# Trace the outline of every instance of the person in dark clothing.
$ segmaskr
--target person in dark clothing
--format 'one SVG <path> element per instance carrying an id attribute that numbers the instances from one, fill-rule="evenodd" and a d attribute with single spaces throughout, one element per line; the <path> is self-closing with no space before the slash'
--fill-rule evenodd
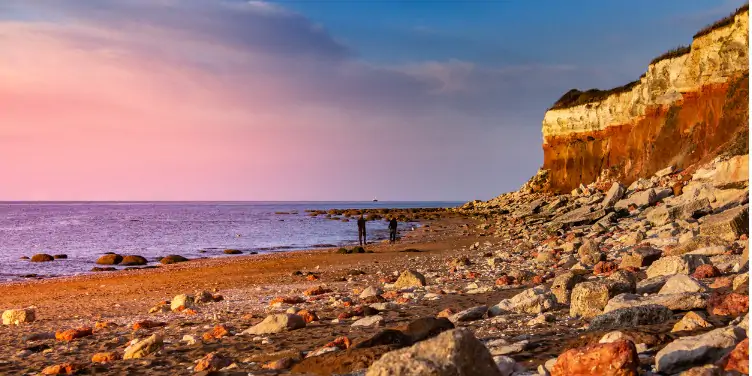
<path id="1" fill-rule="evenodd" d="M 359 242 L 362 247 L 366 242 L 366 221 L 362 214 L 361 213 L 360 217 L 357 222 L 358 228 L 359 238 Z"/>
<path id="2" fill-rule="evenodd" d="M 396 219 L 396 218 L 393 217 L 390 221 L 388 226 L 389 228 L 390 238 L 390 242 L 392 243 L 396 242 L 397 230 L 398 223 Z"/>

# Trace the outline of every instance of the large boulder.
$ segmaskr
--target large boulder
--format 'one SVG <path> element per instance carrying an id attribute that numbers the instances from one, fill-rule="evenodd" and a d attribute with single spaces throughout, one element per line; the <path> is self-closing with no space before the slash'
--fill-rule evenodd
<path id="1" fill-rule="evenodd" d="M 145 265 L 148 263 L 147 259 L 141 256 L 137 255 L 127 255 L 122 258 L 122 260 L 119 265 L 128 266 L 136 266 Z"/>
<path id="2" fill-rule="evenodd" d="M 684 254 L 686 255 L 662 257 L 653 263 L 646 271 L 648 279 L 649 278 L 666 275 L 667 276 L 678 274 L 691 274 L 698 266 L 709 263 L 708 256 Z"/>
<path id="3" fill-rule="evenodd" d="M 745 336 L 744 330 L 737 327 L 724 327 L 699 335 L 682 337 L 668 344 L 656 354 L 655 361 L 655 366 L 657 371 L 663 374 L 674 374 L 693 367 L 693 366 L 708 363 L 714 363 L 730 352 Z"/>
<path id="4" fill-rule="evenodd" d="M 664 306 L 656 305 L 645 305 L 641 306 L 637 306 L 617 309 L 594 317 L 590 323 L 589 330 L 598 330 L 618 328 L 630 328 L 642 325 L 659 324 L 671 320 L 673 315 L 672 311 Z"/>
<path id="5" fill-rule="evenodd" d="M 625 192 L 625 187 L 618 182 L 612 183 L 612 185 L 601 204 L 603 208 L 612 207 L 616 204 L 617 200 L 618 201 L 622 198 Z"/>
<path id="6" fill-rule="evenodd" d="M 503 300 L 489 309 L 489 315 L 494 316 L 499 315 L 505 312 L 511 312 L 536 314 L 548 311 L 556 305 L 556 297 L 552 292 L 543 286 L 536 286 L 520 293 L 512 298 Z"/>
<path id="7" fill-rule="evenodd" d="M 652 305 L 660 305 L 675 311 L 686 311 L 698 309 L 703 309 L 707 306 L 708 298 L 706 294 L 700 293 L 661 294 L 642 296 L 624 293 L 616 296 L 608 301 L 603 310 L 606 313 L 622 308 Z"/>
<path id="8" fill-rule="evenodd" d="M 300 316 L 292 314 L 274 314 L 268 316 L 260 323 L 244 331 L 243 334 L 251 334 L 256 335 L 277 333 L 303 328 L 306 326 L 305 320 Z"/>
<path id="9" fill-rule="evenodd" d="M 2 325 L 19 325 L 25 323 L 29 323 L 35 321 L 35 310 L 31 308 L 24 309 L 13 309 L 4 311 L 2 315 Z"/>
<path id="10" fill-rule="evenodd" d="M 382 376 L 403 375 L 426 376 L 465 376 L 476 375 L 503 376 L 486 347 L 474 337 L 471 330 L 462 328 L 452 330 L 442 333 L 431 339 L 420 342 L 408 348 L 388 352 L 370 366 L 366 372 L 366 376 Z"/>
<path id="11" fill-rule="evenodd" d="M 421 287 L 426 285 L 426 281 L 424 276 L 420 273 L 416 271 L 412 270 L 405 270 L 399 277 L 395 283 L 394 287 L 399 289 L 403 288 L 416 287 Z"/>
<path id="12" fill-rule="evenodd" d="M 642 208 L 650 206 L 654 204 L 659 200 L 654 189 L 648 189 L 646 190 L 633 193 L 625 199 L 619 201 L 614 205 L 615 209 L 620 210 L 625 210 L 632 206 L 639 208 Z"/>
<path id="13" fill-rule="evenodd" d="M 748 204 L 743 206 L 727 210 L 721 213 L 705 217 L 700 227 L 700 234 L 708 236 L 716 236 L 722 239 L 732 241 L 736 240 L 740 235 L 749 233 L 748 212 Z"/>
<path id="14" fill-rule="evenodd" d="M 712 208 L 709 199 L 705 198 L 700 200 L 695 200 L 679 205 L 671 207 L 663 206 L 658 207 L 651 211 L 647 216 L 648 221 L 657 226 L 662 226 L 670 222 L 681 219 L 698 218 L 711 212 Z"/>
<path id="15" fill-rule="evenodd" d="M 551 376 L 638 376 L 639 360 L 635 345 L 630 340 L 620 340 L 613 342 L 596 344 L 580 348 L 570 349 L 559 356 L 551 371 Z"/>
<path id="16" fill-rule="evenodd" d="M 558 303 L 568 305 L 570 301 L 571 292 L 575 285 L 585 280 L 581 274 L 570 271 L 557 276 L 554 280 L 551 287 L 551 291 L 555 296 Z"/>
<path id="17" fill-rule="evenodd" d="M 606 279 L 577 284 L 572 291 L 570 305 L 570 316 L 577 317 L 591 318 L 601 314 L 611 298 L 620 294 L 627 293 L 633 293 L 635 289 L 635 282 L 626 272 L 618 271 Z"/>
<path id="18" fill-rule="evenodd" d="M 163 257 L 160 261 L 160 263 L 165 264 L 171 264 L 189 261 L 188 259 L 182 256 L 178 255 L 170 255 Z"/>
<path id="19" fill-rule="evenodd" d="M 33 262 L 47 262 L 52 261 L 54 260 L 54 256 L 47 254 L 36 254 L 31 257 L 30 261 Z"/>
<path id="20" fill-rule="evenodd" d="M 119 264 L 122 262 L 123 258 L 121 255 L 112 253 L 108 253 L 101 256 L 97 259 L 96 263 L 102 265 L 114 265 Z"/>
<path id="21" fill-rule="evenodd" d="M 666 250 L 665 255 L 670 256 L 680 255 L 711 247 L 727 247 L 730 245 L 730 241 L 722 239 L 716 236 L 708 236 L 698 235 L 690 238 L 689 240 L 682 242 L 677 246 L 670 249 Z"/>

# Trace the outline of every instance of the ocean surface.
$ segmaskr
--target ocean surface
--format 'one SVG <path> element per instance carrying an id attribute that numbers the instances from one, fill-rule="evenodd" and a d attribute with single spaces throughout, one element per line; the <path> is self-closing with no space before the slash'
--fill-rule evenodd
<path id="1" fill-rule="evenodd" d="M 349 222 L 309 216 L 306 210 L 381 208 L 427 208 L 460 206 L 462 202 L 123 202 L 98 203 L 75 202 L 40 203 L 0 202 L 0 281 L 17 280 L 23 275 L 34 274 L 47 277 L 89 273 L 98 257 L 105 252 L 142 255 L 153 265 L 156 258 L 170 254 L 178 254 L 190 259 L 204 257 L 238 257 L 223 254 L 224 249 L 238 249 L 247 254 L 252 251 L 264 253 L 323 247 L 343 246 L 357 243 L 357 226 L 354 220 Z M 369 242 L 388 238 L 387 221 L 368 221 L 367 230 Z M 69 257 L 49 262 L 35 263 L 20 259 L 23 255 L 30 257 L 36 253 L 65 254 Z M 418 223 L 399 223 L 400 231 L 417 227 Z M 276 214 L 284 211 L 292 214 Z"/>

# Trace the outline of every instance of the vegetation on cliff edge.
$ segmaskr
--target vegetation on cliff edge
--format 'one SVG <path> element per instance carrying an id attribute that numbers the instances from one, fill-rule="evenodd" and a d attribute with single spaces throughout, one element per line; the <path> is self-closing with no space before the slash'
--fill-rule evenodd
<path id="1" fill-rule="evenodd" d="M 731 15 L 730 15 L 712 24 L 707 26 L 696 33 L 693 37 L 695 39 L 702 36 L 706 35 L 715 30 L 729 25 L 733 23 L 736 16 L 749 10 L 749 4 L 746 4 L 736 9 Z"/>

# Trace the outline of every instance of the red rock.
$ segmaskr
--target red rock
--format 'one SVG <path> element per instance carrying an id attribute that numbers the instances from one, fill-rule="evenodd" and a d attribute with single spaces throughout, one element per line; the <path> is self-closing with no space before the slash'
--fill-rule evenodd
<path id="1" fill-rule="evenodd" d="M 405 297 L 400 297 L 395 300 L 395 303 L 400 304 L 406 304 L 410 302 L 410 299 Z"/>
<path id="2" fill-rule="evenodd" d="M 188 315 L 196 315 L 198 312 L 195 310 L 190 308 L 188 309 L 184 309 L 178 310 L 181 312 Z"/>
<path id="3" fill-rule="evenodd" d="M 534 285 L 539 285 L 545 283 L 545 279 L 544 276 L 538 275 L 537 275 L 532 278 L 531 283 Z"/>
<path id="4" fill-rule="evenodd" d="M 208 354 L 200 360 L 197 364 L 194 369 L 195 372 L 206 371 L 217 371 L 232 364 L 232 360 L 224 357 L 214 352 Z"/>
<path id="5" fill-rule="evenodd" d="M 95 330 L 99 330 L 117 327 L 118 325 L 112 322 L 102 322 L 97 321 L 95 324 L 94 328 Z"/>
<path id="6" fill-rule="evenodd" d="M 311 281 L 315 281 L 319 279 L 320 278 L 315 275 L 311 274 L 309 274 L 306 278 L 306 280 Z"/>
<path id="7" fill-rule="evenodd" d="M 158 327 L 162 327 L 167 325 L 167 323 L 163 322 L 159 322 L 148 320 L 143 320 L 145 321 L 140 321 L 133 324 L 132 326 L 132 330 L 135 331 L 141 329 L 150 329 Z"/>
<path id="8" fill-rule="evenodd" d="M 715 293 L 708 299 L 707 308 L 708 313 L 712 315 L 738 317 L 749 311 L 749 296 L 735 293 Z"/>
<path id="9" fill-rule="evenodd" d="M 608 261 L 599 261 L 594 267 L 594 274 L 597 275 L 610 275 L 613 271 L 617 270 L 617 266 L 614 262 Z"/>
<path id="10" fill-rule="evenodd" d="M 737 345 L 728 356 L 721 360 L 721 367 L 727 371 L 737 371 L 743 374 L 749 374 L 749 338 L 746 338 Z"/>
<path id="11" fill-rule="evenodd" d="M 306 323 L 310 323 L 314 321 L 318 321 L 319 319 L 315 312 L 313 311 L 305 310 L 301 310 L 296 313 L 296 314 L 304 319 Z"/>
<path id="12" fill-rule="evenodd" d="M 304 303 L 306 301 L 304 298 L 297 296 L 291 296 L 287 297 L 277 297 L 273 299 L 270 301 L 270 305 L 273 305 L 277 303 L 294 304 Z"/>
<path id="13" fill-rule="evenodd" d="M 683 183 L 680 181 L 675 183 L 674 184 L 672 187 L 673 194 L 674 196 L 678 196 L 682 195 L 683 191 Z"/>
<path id="14" fill-rule="evenodd" d="M 439 318 L 443 318 L 441 317 L 447 318 L 456 313 L 453 309 L 449 308 L 447 308 L 438 313 L 436 317 Z"/>
<path id="15" fill-rule="evenodd" d="M 82 327 L 77 329 L 71 329 L 64 331 L 59 331 L 55 333 L 55 338 L 59 341 L 71 341 L 74 339 L 81 338 L 92 335 L 92 327 Z"/>
<path id="16" fill-rule="evenodd" d="M 44 368 L 41 373 L 44 375 L 59 375 L 63 374 L 70 375 L 74 374 L 80 368 L 78 365 L 70 363 L 64 363 L 55 365 Z"/>
<path id="17" fill-rule="evenodd" d="M 343 336 L 337 338 L 333 341 L 326 344 L 324 347 L 336 347 L 342 349 L 347 349 L 351 347 L 352 346 L 352 342 L 351 341 L 348 337 Z"/>
<path id="18" fill-rule="evenodd" d="M 307 296 L 313 296 L 320 295 L 328 293 L 330 293 L 333 291 L 330 289 L 328 289 L 322 286 L 317 286 L 309 289 L 303 293 Z"/>
<path id="19" fill-rule="evenodd" d="M 102 353 L 97 353 L 92 356 L 91 362 L 94 363 L 110 363 L 117 360 L 121 359 L 120 355 L 118 353 L 114 352 L 100 352 Z"/>
<path id="20" fill-rule="evenodd" d="M 216 325 L 213 329 L 203 334 L 203 339 L 206 341 L 216 340 L 229 335 L 230 334 L 228 329 L 223 325 Z"/>
<path id="21" fill-rule="evenodd" d="M 710 288 L 717 289 L 721 288 L 730 287 L 733 285 L 733 277 L 719 277 L 714 280 L 709 286 Z"/>
<path id="22" fill-rule="evenodd" d="M 506 286 L 514 284 L 514 278 L 510 276 L 505 275 L 500 277 L 494 282 L 498 286 Z"/>
<path id="23" fill-rule="evenodd" d="M 212 296 L 213 303 L 214 302 L 219 302 L 224 300 L 224 297 L 222 295 L 216 294 Z"/>
<path id="24" fill-rule="evenodd" d="M 598 344 L 568 350 L 559 356 L 551 372 L 551 376 L 637 376 L 639 363 L 638 355 L 635 346 L 631 341 L 625 340 L 621 340 L 610 343 Z"/>
<path id="25" fill-rule="evenodd" d="M 263 369 L 278 370 L 283 370 L 289 368 L 293 366 L 295 362 L 295 360 L 289 357 L 285 357 L 274 361 L 269 362 L 261 366 Z"/>
<path id="26" fill-rule="evenodd" d="M 397 281 L 396 277 L 381 277 L 379 280 L 379 282 L 384 284 L 389 283 L 393 283 Z"/>
<path id="27" fill-rule="evenodd" d="M 717 277 L 721 275 L 720 271 L 714 266 L 709 264 L 704 264 L 697 267 L 692 275 L 695 279 L 713 278 Z"/>
<path id="28" fill-rule="evenodd" d="M 468 272 L 465 274 L 465 278 L 468 279 L 477 279 L 479 276 L 479 274 L 475 272 Z"/>
<path id="29" fill-rule="evenodd" d="M 388 291 L 381 295 L 384 299 L 389 300 L 396 298 L 399 294 L 395 291 Z"/>

